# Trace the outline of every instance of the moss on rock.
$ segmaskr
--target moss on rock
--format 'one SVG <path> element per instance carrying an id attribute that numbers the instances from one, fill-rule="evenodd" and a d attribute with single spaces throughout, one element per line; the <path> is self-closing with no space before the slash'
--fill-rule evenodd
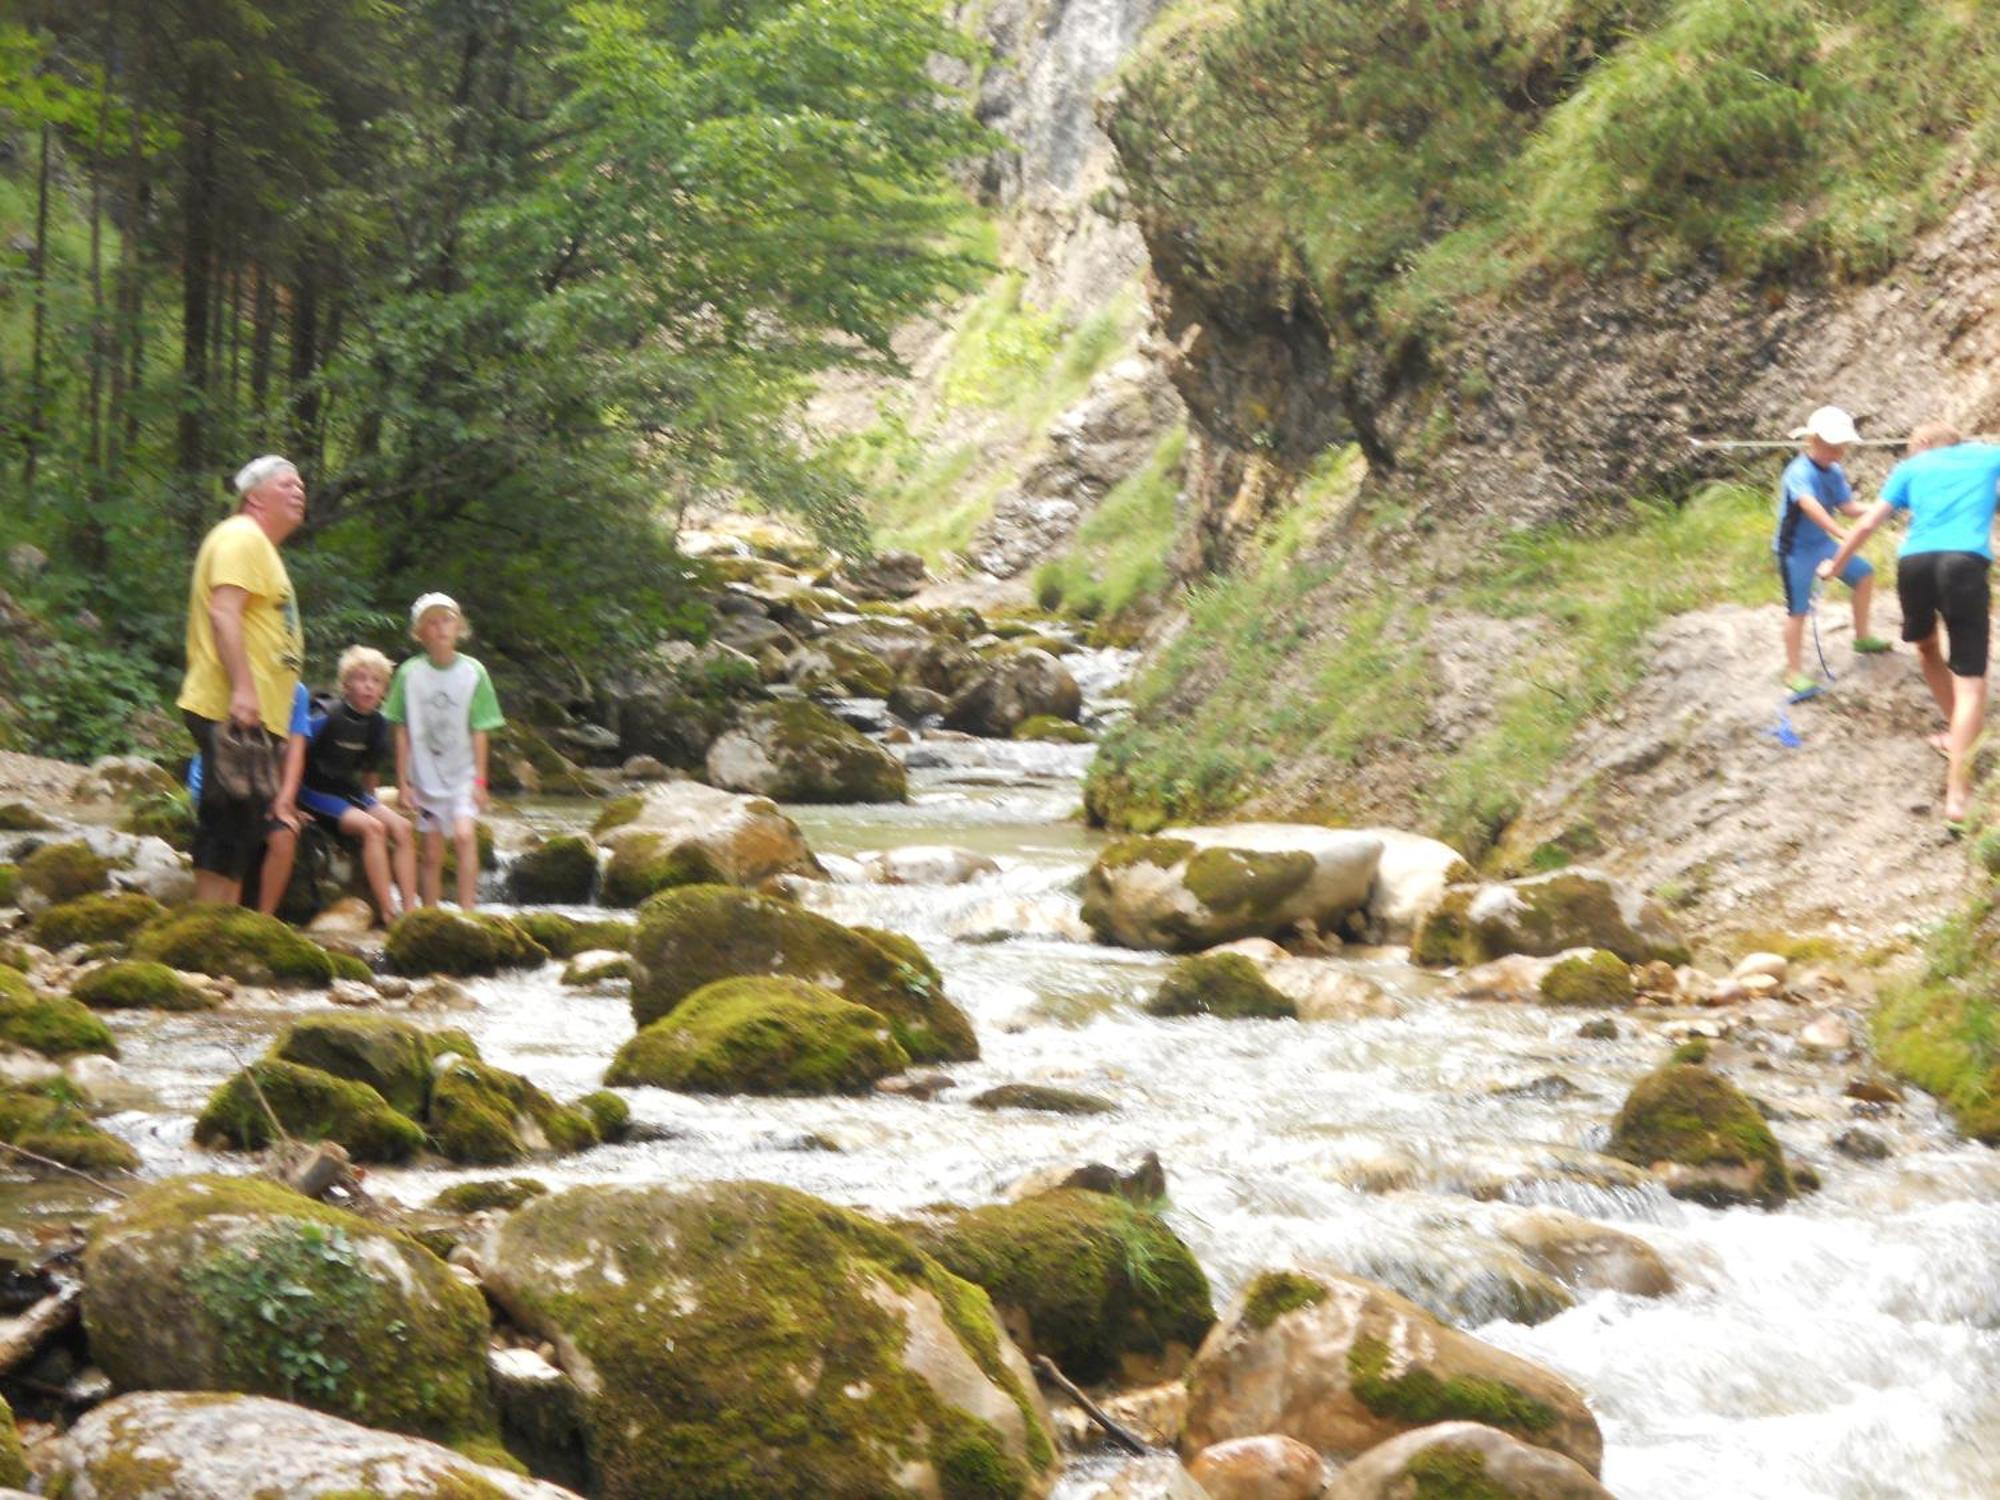
<path id="1" fill-rule="evenodd" d="M 30 939 L 47 949 L 58 950 L 76 943 L 99 943 L 121 939 L 165 914 L 166 908 L 151 896 L 135 892 L 99 892 L 49 907 L 36 916 L 30 927 Z"/>
<path id="2" fill-rule="evenodd" d="M 464 914 L 433 907 L 407 912 L 389 929 L 385 949 L 389 961 L 400 974 L 464 976 L 493 974 L 508 968 L 532 967 L 548 960 L 548 951 L 511 919 L 483 912 Z"/>
<path id="3" fill-rule="evenodd" d="M 1217 917 L 1267 910 L 1278 906 L 1312 880 L 1317 867 L 1313 856 L 1301 851 L 1267 851 L 1239 848 L 1211 847 L 1198 849 L 1189 859 L 1182 882 L 1191 893 Z"/>
<path id="4" fill-rule="evenodd" d="M 483 1179 L 456 1184 L 439 1192 L 432 1201 L 432 1207 L 441 1211 L 463 1214 L 493 1210 L 514 1210 L 531 1200 L 549 1193 L 548 1186 L 537 1179 L 525 1177 Z"/>
<path id="5" fill-rule="evenodd" d="M 1717 1206 L 1744 1201 L 1775 1207 L 1792 1194 L 1792 1181 L 1782 1150 L 1753 1103 L 1725 1079 L 1699 1064 L 1672 1063 L 1639 1080 L 1614 1119 L 1608 1153 L 1642 1167 L 1665 1163 L 1701 1170 L 1684 1179 L 1669 1182 L 1670 1192 Z"/>
<path id="6" fill-rule="evenodd" d="M 487 1283 L 520 1325 L 573 1350 L 598 1376 L 580 1402 L 598 1495 L 626 1500 L 665 1495 L 690 1500 L 886 1500 L 932 1493 L 953 1500 L 1010 1500 L 1044 1493 L 1055 1458 L 1023 1365 L 1003 1346 L 987 1298 L 887 1227 L 791 1190 L 758 1182 L 692 1188 L 582 1188 L 534 1201 L 504 1220 L 496 1233 Z"/>
<path id="7" fill-rule="evenodd" d="M 376 1090 L 367 1085 L 276 1058 L 266 1058 L 226 1080 L 211 1095 L 193 1130 L 196 1143 L 211 1149 L 261 1149 L 276 1137 L 270 1120 L 274 1114 L 288 1135 L 309 1142 L 331 1140 L 343 1146 L 357 1162 L 400 1162 L 412 1158 L 425 1144 L 424 1131 L 417 1123 L 392 1108 Z"/>
<path id="8" fill-rule="evenodd" d="M 614 919 L 581 920 L 548 911 L 519 912 L 511 921 L 538 943 L 554 958 L 567 959 L 580 952 L 596 949 L 629 952 L 636 926 L 630 921 Z"/>
<path id="9" fill-rule="evenodd" d="M 1116 870 L 1143 863 L 1165 869 L 1173 867 L 1194 853 L 1197 846 L 1190 841 L 1169 836 L 1145 835 L 1119 838 L 1104 847 L 1096 863 L 1107 869 Z"/>
<path id="10" fill-rule="evenodd" d="M 11 1406 L 0 1397 L 0 1486 L 25 1490 L 31 1478 L 24 1451 Z"/>
<path id="11" fill-rule="evenodd" d="M 327 985 L 336 975 L 331 954 L 277 919 L 242 907 L 196 906 L 173 913 L 139 932 L 132 945 L 132 957 L 165 963 L 173 968 L 262 985 Z"/>
<path id="12" fill-rule="evenodd" d="M 36 893 L 49 903 L 58 904 L 109 888 L 112 865 L 79 840 L 46 844 L 32 852 L 20 864 L 20 886 Z"/>
<path id="13" fill-rule="evenodd" d="M 1622 1007 L 1631 1005 L 1636 992 L 1631 966 L 1615 954 L 1603 949 L 1595 949 L 1581 954 L 1572 954 L 1557 961 L 1542 978 L 1539 991 L 1545 1003 L 1561 1006 L 1599 1007 Z"/>
<path id="14" fill-rule="evenodd" d="M 1306 1275 L 1289 1271 L 1266 1271 L 1255 1277 L 1244 1292 L 1243 1319 L 1252 1329 L 1262 1331 L 1286 1313 L 1305 1307 L 1317 1305 L 1329 1295 L 1329 1290 L 1323 1282 Z"/>
<path id="15" fill-rule="evenodd" d="M 886 1017 L 897 1042 L 914 1061 L 969 1060 L 979 1055 L 971 1021 L 945 997 L 932 969 L 896 957 L 876 939 L 794 906 L 727 886 L 703 885 L 667 892 L 650 899 L 642 910 L 634 947 L 633 1014 L 642 1029 L 665 1016 L 697 990 L 720 979 L 780 974 L 814 983 Z"/>
<path id="16" fill-rule="evenodd" d="M 439 1152 L 457 1163 L 472 1165 L 507 1165 L 542 1151 L 573 1152 L 598 1144 L 599 1134 L 594 1118 L 583 1110 L 561 1105 L 523 1076 L 463 1057 L 439 1069 L 433 1081 L 428 1114 L 431 1141 Z"/>
<path id="17" fill-rule="evenodd" d="M 1012 738 L 1017 741 L 1086 744 L 1093 742 L 1093 736 L 1080 725 L 1054 715 L 1034 715 L 1020 723 L 1013 731 Z"/>
<path id="18" fill-rule="evenodd" d="M 584 835 L 569 834 L 551 837 L 516 857 L 506 871 L 507 891 L 513 900 L 527 904 L 575 904 L 588 902 L 597 883 L 598 859 L 596 844 Z"/>
<path id="19" fill-rule="evenodd" d="M 272 1057 L 366 1085 L 398 1112 L 420 1119 L 429 1101 L 433 1049 L 450 1043 L 436 1043 L 430 1035 L 408 1021 L 392 1016 L 342 1010 L 310 1015 L 293 1022 L 271 1048 Z"/>
<path id="20" fill-rule="evenodd" d="M 664 833 L 633 832 L 619 840 L 605 868 L 603 878 L 603 899 L 608 906 L 635 907 L 657 892 L 684 886 L 724 882 L 725 874 L 713 856 L 699 844 L 674 838 Z"/>
<path id="21" fill-rule="evenodd" d="M 372 1426 L 453 1442 L 498 1435 L 485 1371 L 488 1321 L 484 1300 L 435 1257 L 406 1237 L 266 1181 L 198 1175 L 149 1186 L 96 1224 L 87 1248 L 84 1317 L 94 1358 L 118 1387 L 240 1391 L 275 1396 Z"/>
<path id="22" fill-rule="evenodd" d="M 1380 1338 L 1361 1336 L 1350 1345 L 1347 1354 L 1350 1390 L 1371 1412 L 1413 1426 L 1468 1419 L 1533 1439 L 1547 1433 L 1557 1422 L 1556 1410 L 1503 1380 L 1477 1375 L 1453 1375 L 1442 1378 L 1421 1366 L 1393 1375 L 1390 1346 Z"/>
<path id="23" fill-rule="evenodd" d="M 645 806 L 645 799 L 642 793 L 629 793 L 611 799 L 604 804 L 592 825 L 591 834 L 598 837 L 631 823 L 639 818 Z"/>
<path id="24" fill-rule="evenodd" d="M 800 700 L 761 704 L 744 712 L 738 725 L 709 748 L 707 780 L 726 789 L 796 802 L 901 802 L 907 799 L 907 772 L 899 758 L 815 704 Z"/>
<path id="25" fill-rule="evenodd" d="M 611 1142 L 623 1139 L 630 1127 L 630 1106 L 621 1096 L 608 1090 L 598 1090 L 584 1095 L 576 1101 L 575 1107 L 589 1117 L 595 1128 L 600 1142 Z"/>
<path id="26" fill-rule="evenodd" d="M 0 907 L 15 905 L 18 896 L 20 871 L 18 865 L 10 862 L 0 862 Z"/>
<path id="27" fill-rule="evenodd" d="M 47 831 L 55 826 L 50 819 L 29 804 L 16 800 L 0 803 L 0 832 L 26 832 Z"/>
<path id="28" fill-rule="evenodd" d="M 187 982 L 176 971 L 161 963 L 139 960 L 114 962 L 89 971 L 72 986 L 71 997 L 94 1009 L 153 1009 L 173 1011 L 191 1011 L 212 1008 L 218 1003 L 213 995 Z"/>
<path id="29" fill-rule="evenodd" d="M 131 1146 L 94 1125 L 73 1089 L 62 1079 L 53 1079 L 37 1084 L 0 1087 L 0 1140 L 67 1166 L 94 1173 L 137 1170 L 141 1161 Z"/>
<path id="30" fill-rule="evenodd" d="M 1071 1378 L 1089 1383 L 1129 1375 L 1158 1380 L 1179 1372 L 1215 1321 L 1207 1280 L 1191 1253 L 1157 1215 L 1112 1195 L 1062 1187 L 1021 1201 L 961 1212 L 933 1227 L 911 1225 L 912 1237 L 951 1271 L 984 1288 L 1025 1351 L 1047 1353 Z"/>
<path id="31" fill-rule="evenodd" d="M 39 995 L 20 974 L 11 969 L 0 969 L 0 1039 L 54 1058 L 80 1053 L 118 1054 L 116 1045 L 105 1023 L 74 998 Z"/>
<path id="32" fill-rule="evenodd" d="M 1145 1008 L 1150 1015 L 1172 1017 L 1204 1014 L 1230 1018 L 1296 1018 L 1296 1002 L 1267 982 L 1256 963 L 1240 953 L 1197 954 L 1177 961 Z"/>
<path id="33" fill-rule="evenodd" d="M 802 980 L 775 976 L 721 980 L 694 992 L 665 1017 L 644 1028 L 621 1048 L 605 1078 L 613 1085 L 647 1085 L 700 1093 L 791 1094 L 862 1093 L 878 1079 L 908 1067 L 909 1056 L 890 1034 L 885 1016 Z"/>

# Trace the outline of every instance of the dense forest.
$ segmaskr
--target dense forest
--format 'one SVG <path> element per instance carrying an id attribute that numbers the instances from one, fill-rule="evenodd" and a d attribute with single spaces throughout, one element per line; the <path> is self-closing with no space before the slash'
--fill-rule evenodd
<path id="1" fill-rule="evenodd" d="M 745 496 L 803 511 L 822 532 L 853 542 L 860 524 L 850 481 L 801 450 L 791 419 L 810 380 L 832 367 L 888 364 L 890 330 L 978 270 L 956 230 L 964 202 L 946 174 L 987 138 L 930 70 L 968 45 L 924 0 L 676 4 L 207 0 L 165 9 L 125 0 L 23 6 L 0 37 L 0 545 L 32 544 L 49 561 L 24 588 L 31 612 L 61 624 L 20 687 L 28 742 L 70 755 L 116 748 L 135 706 L 155 702 L 178 654 L 185 556 L 227 503 L 226 476 L 256 452 L 283 451 L 300 463 L 312 497 L 308 536 L 292 550 L 315 658 L 354 636 L 398 636 L 393 617 L 418 590 L 444 586 L 460 595 L 492 650 L 565 664 L 703 626 L 671 543 L 673 518 L 690 502 Z"/>

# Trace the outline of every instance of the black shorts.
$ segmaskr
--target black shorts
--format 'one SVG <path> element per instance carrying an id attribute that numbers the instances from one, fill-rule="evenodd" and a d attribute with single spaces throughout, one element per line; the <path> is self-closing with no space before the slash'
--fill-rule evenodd
<path id="1" fill-rule="evenodd" d="M 196 827 L 190 855 L 195 869 L 242 882 L 259 866 L 266 838 L 269 804 L 264 798 L 231 799 L 221 788 L 221 778 L 213 772 L 216 764 L 214 736 L 222 724 L 188 712 L 183 717 L 203 759 L 202 791 L 195 807 Z"/>
<path id="2" fill-rule="evenodd" d="M 1897 587 L 1904 618 L 1902 637 L 1907 643 L 1930 639 L 1942 618 L 1948 641 L 1947 663 L 1953 676 L 1985 677 L 1988 665 L 1990 604 L 1988 582 L 1989 560 L 1973 552 L 1939 551 L 1905 555 L 1898 562 Z"/>

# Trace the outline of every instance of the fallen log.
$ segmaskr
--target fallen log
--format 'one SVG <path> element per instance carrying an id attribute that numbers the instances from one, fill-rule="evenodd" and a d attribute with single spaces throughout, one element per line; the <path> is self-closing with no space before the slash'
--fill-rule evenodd
<path id="1" fill-rule="evenodd" d="M 76 1321 L 80 1311 L 81 1283 L 67 1282 L 21 1314 L 0 1320 L 0 1377 L 8 1374 L 33 1359 L 48 1342 Z"/>
<path id="2" fill-rule="evenodd" d="M 1038 1355 L 1033 1363 L 1036 1373 L 1063 1392 L 1104 1432 L 1114 1445 L 1131 1454 L 1143 1456 L 1151 1451 L 1143 1441 L 1109 1415 L 1067 1377 L 1047 1355 Z"/>

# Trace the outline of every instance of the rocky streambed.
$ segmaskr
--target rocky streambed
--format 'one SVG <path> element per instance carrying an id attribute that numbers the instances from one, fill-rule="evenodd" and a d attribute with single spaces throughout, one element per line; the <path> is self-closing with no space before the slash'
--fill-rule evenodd
<path id="1" fill-rule="evenodd" d="M 755 1264 L 842 1264 L 939 1348 L 962 1347 L 955 1401 L 1004 1436 L 998 1449 L 935 1449 L 928 1460 L 942 1495 L 1005 1494 L 1010 1464 L 1060 1495 L 1374 1495 L 1397 1474 L 1461 1474 L 1482 1442 L 1484 1471 L 1523 1495 L 1842 1497 L 2000 1493 L 2000 1157 L 1955 1138 L 1928 1099 L 1877 1080 L 1860 1047 L 1861 1005 L 1835 977 L 1754 964 L 1738 977 L 1619 962 L 1611 990 L 1563 991 L 1553 956 L 1484 962 L 1493 946 L 1520 947 L 1532 897 L 1461 886 L 1417 946 L 1462 968 L 1417 967 L 1404 947 L 1351 941 L 1387 910 L 1340 933 L 1288 926 L 1291 952 L 1238 942 L 1238 961 L 1302 1018 L 1148 1013 L 1181 959 L 1098 942 L 1083 913 L 1119 867 L 1185 877 L 1200 840 L 1113 858 L 1071 816 L 1089 747 L 918 734 L 892 748 L 908 770 L 909 801 L 785 808 L 830 879 L 779 878 L 802 910 L 915 941 L 976 1036 L 976 1060 L 949 1043 L 862 1092 L 784 1098 L 621 1086 L 629 1116 L 599 1144 L 506 1165 L 555 1191 L 546 1207 L 439 1231 L 512 1328 L 499 1399 L 510 1436 L 540 1408 L 519 1390 L 554 1372 L 624 1399 L 622 1426 L 652 1422 L 621 1343 L 563 1300 L 581 1278 L 670 1288 L 696 1306 L 739 1261 L 645 1260 L 641 1247 L 722 1234 Z M 1060 1453 L 1037 1459 L 1024 1368 L 995 1362 L 940 1284 L 913 1280 L 871 1225 L 898 1222 L 961 1271 L 1024 1302 L 1038 1270 L 995 1258 L 1006 1226 L 952 1213 L 1020 1199 L 1061 1243 L 1079 1213 L 1125 1248 L 1113 1278 L 1149 1307 L 1146 1336 L 1095 1344 L 1077 1327 L 1007 1325 L 1095 1389 L 1120 1421 L 1164 1448 L 1256 1439 L 1196 1464 L 1203 1491 L 1165 1457 L 1134 1463 L 1052 1396 Z M 94 1080 L 105 1129 L 136 1152 L 143 1177 L 250 1170 L 256 1158 L 197 1146 L 195 1122 L 216 1088 L 300 1020 L 324 1013 L 329 991 L 242 984 L 217 1008 L 104 1011 L 123 1056 Z M 555 961 L 464 978 L 413 1002 L 396 982 L 334 993 L 477 1051 L 480 1068 L 524 1076 L 564 1109 L 594 1095 L 635 1030 L 629 978 L 576 985 Z M 1773 1210 L 1737 1205 L 1614 1155 L 1610 1127 L 1636 1084 L 1690 1045 L 1768 1121 L 1798 1195 Z M 388 1154 L 364 1183 L 376 1200 L 417 1208 L 496 1169 Z M 824 1302 L 816 1285 L 783 1295 L 803 1338 L 853 1361 L 853 1390 L 902 1380 L 835 1336 L 865 1309 Z M 476 1395 L 459 1394 L 446 1420 L 429 1397 L 354 1415 L 369 1426 L 452 1440 L 494 1426 Z M 12 1243 L 109 1199 L 79 1185 L 13 1188 Z M 1201 1334 L 1166 1315 L 1188 1303 L 1188 1255 L 1223 1322 L 1191 1378 L 1168 1381 Z M 145 1376 L 92 1324 L 120 1384 L 229 1385 L 220 1353 L 171 1377 Z M 728 1400 L 768 1402 L 772 1377 L 751 1346 L 703 1345 L 702 1363 L 747 1372 Z M 247 1412 L 297 1454 L 360 1441 L 300 1423 L 290 1407 Z M 1442 1453 L 1392 1451 L 1399 1430 L 1468 1414 L 1486 1423 Z M 205 1416 L 176 1397 L 153 1400 L 131 1423 L 191 1444 Z M 522 811 L 544 836 L 588 828 L 601 806 L 550 799 Z M 1066 657 L 1093 703 L 1115 689 L 1119 657 Z M 1149 911 L 1207 920 L 1242 892 L 1212 879 L 1200 913 L 1155 890 Z M 227 1279 L 183 1307 L 142 1298 L 124 1321 L 201 1317 Z M 449 1325 L 440 1366 L 463 1366 L 467 1308 L 439 1289 Z M 299 1232 L 343 1267 L 378 1252 L 310 1226 Z M 718 1195 L 692 1220 L 682 1198 L 646 1193 L 707 1183 Z M 1030 1198 L 1093 1163 L 1089 1194 Z M 464 1458 L 397 1451 L 393 1461 L 442 1474 Z M 89 1418 L 74 1447 L 115 1448 L 105 1418 Z M 714 1492 L 795 1493 L 779 1475 Z M 595 1461 L 639 1473 L 655 1455 L 619 1451 Z M 1165 1240 L 1142 1227 L 1163 1182 Z M 1312 879 L 1337 880 L 1336 854 L 1320 848 Z M 1253 884 L 1271 872 L 1240 854 L 1230 869 Z M 1636 909 L 1614 930 L 1653 943 Z M 1333 1478 L 1312 1449 L 1350 1459 Z M 376 1351 L 318 1351 L 364 1366 Z"/>

